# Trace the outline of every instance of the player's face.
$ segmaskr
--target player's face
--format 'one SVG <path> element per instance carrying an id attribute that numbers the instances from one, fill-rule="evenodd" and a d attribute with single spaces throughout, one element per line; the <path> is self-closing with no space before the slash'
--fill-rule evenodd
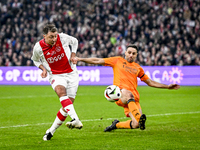
<path id="1" fill-rule="evenodd" d="M 52 45 L 52 46 L 56 43 L 57 39 L 57 34 L 59 33 L 55 32 L 49 32 L 45 35 L 43 35 L 46 43 Z"/>
<path id="2" fill-rule="evenodd" d="M 136 60 L 137 54 L 137 50 L 134 48 L 130 47 L 126 50 L 125 55 L 125 59 L 130 63 L 134 62 Z"/>

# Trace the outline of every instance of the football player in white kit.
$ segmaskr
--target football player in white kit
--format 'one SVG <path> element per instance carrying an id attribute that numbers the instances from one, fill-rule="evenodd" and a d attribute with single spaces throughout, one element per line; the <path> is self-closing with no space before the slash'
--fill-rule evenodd
<path id="1" fill-rule="evenodd" d="M 51 127 L 47 131 L 43 138 L 46 141 L 51 139 L 56 129 L 60 127 L 65 120 L 68 115 L 73 119 L 65 125 L 70 128 L 75 128 L 80 129 L 84 126 L 79 119 L 75 111 L 73 104 L 75 98 L 79 83 L 79 77 L 78 72 L 76 66 L 77 60 L 75 59 L 76 53 L 78 46 L 78 41 L 76 38 L 63 33 L 58 33 L 56 28 L 54 24 L 48 23 L 43 29 L 43 39 L 36 43 L 33 49 L 33 54 L 31 58 L 36 66 L 42 70 L 41 77 L 43 78 L 47 77 L 47 71 L 49 74 L 49 81 L 52 87 L 57 94 L 59 98 L 60 102 L 62 106 L 58 112 L 55 120 Z M 69 46 L 69 45 L 71 46 L 71 51 Z"/>

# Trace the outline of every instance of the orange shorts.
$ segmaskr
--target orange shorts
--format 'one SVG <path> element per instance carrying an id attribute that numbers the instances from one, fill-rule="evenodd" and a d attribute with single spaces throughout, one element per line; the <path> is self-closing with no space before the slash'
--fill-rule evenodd
<path id="1" fill-rule="evenodd" d="M 115 103 L 119 106 L 123 107 L 124 108 L 124 112 L 126 116 L 126 117 L 130 117 L 129 114 L 130 110 L 129 112 L 128 104 L 126 104 L 122 103 L 121 99 L 116 102 Z M 140 103 L 136 101 L 137 102 L 135 102 L 139 110 L 140 109 L 141 109 Z"/>

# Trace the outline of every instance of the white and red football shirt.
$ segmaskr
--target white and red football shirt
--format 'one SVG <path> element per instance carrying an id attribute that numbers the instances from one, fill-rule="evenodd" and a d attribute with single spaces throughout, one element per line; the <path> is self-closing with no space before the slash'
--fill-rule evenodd
<path id="1" fill-rule="evenodd" d="M 62 33 L 61 33 L 57 35 L 57 40 L 54 46 L 48 45 L 50 44 L 45 43 L 44 39 L 43 39 L 36 43 L 33 49 L 33 54 L 31 58 L 36 66 L 38 67 L 42 64 L 47 70 L 50 74 L 58 74 L 69 73 L 76 69 L 76 65 L 71 62 L 70 61 L 71 52 L 72 52 L 76 53 L 78 46 L 78 40 L 75 38 L 66 34 Z M 71 46 L 71 51 L 69 46 L 69 45 Z"/>

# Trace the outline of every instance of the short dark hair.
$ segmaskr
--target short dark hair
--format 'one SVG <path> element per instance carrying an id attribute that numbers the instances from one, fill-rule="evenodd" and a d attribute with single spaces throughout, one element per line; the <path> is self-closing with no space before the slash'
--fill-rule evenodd
<path id="1" fill-rule="evenodd" d="M 138 51 L 138 47 L 137 46 L 133 44 L 129 44 L 127 47 L 128 50 L 129 47 L 134 48 Z"/>
<path id="2" fill-rule="evenodd" d="M 56 26 L 52 23 L 49 23 L 45 25 L 43 29 L 43 34 L 46 35 L 49 31 L 52 32 L 57 32 L 57 30 Z"/>

